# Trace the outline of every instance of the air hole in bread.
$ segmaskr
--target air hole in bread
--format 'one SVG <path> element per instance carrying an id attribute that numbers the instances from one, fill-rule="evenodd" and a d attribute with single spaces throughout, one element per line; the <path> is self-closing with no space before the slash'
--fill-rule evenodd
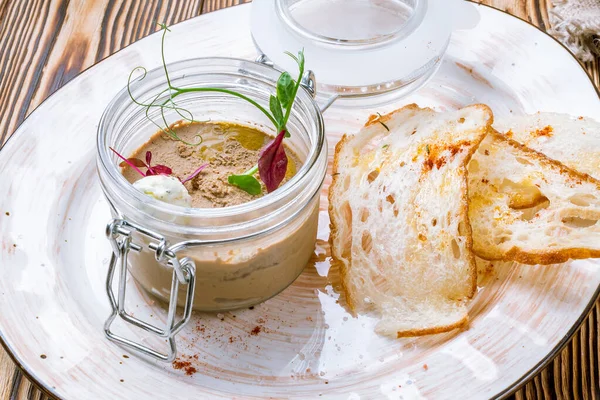
<path id="1" fill-rule="evenodd" d="M 451 242 L 451 246 L 454 258 L 457 259 L 459 259 L 461 255 L 461 252 L 458 244 L 456 240 L 454 238 Z"/>
<path id="2" fill-rule="evenodd" d="M 494 239 L 494 243 L 497 245 L 502 244 L 510 240 L 512 238 L 509 236 L 499 236 L 501 237 L 497 237 Z"/>
<path id="3" fill-rule="evenodd" d="M 570 227 L 579 228 L 583 228 L 592 226 L 596 224 L 598 220 L 591 219 L 587 219 L 576 217 L 568 217 L 562 219 L 563 224 Z"/>
<path id="4" fill-rule="evenodd" d="M 367 179 L 368 182 L 371 183 L 379 176 L 380 171 L 377 169 L 375 169 L 368 174 Z"/>
<path id="5" fill-rule="evenodd" d="M 351 176 L 347 175 L 344 177 L 343 184 L 343 190 L 346 191 L 349 189 L 350 185 L 350 177 Z"/>
<path id="6" fill-rule="evenodd" d="M 572 204 L 583 207 L 587 207 L 593 202 L 597 200 L 598 199 L 594 196 L 590 194 L 577 194 L 570 197 L 569 200 Z"/>
<path id="7" fill-rule="evenodd" d="M 367 208 L 363 208 L 361 211 L 360 217 L 360 221 L 362 222 L 366 222 L 370 215 L 370 213 L 368 209 Z"/>
<path id="8" fill-rule="evenodd" d="M 437 219 L 435 218 L 433 218 L 431 222 L 432 226 L 436 226 L 437 224 Z"/>
<path id="9" fill-rule="evenodd" d="M 393 195 L 388 195 L 386 198 L 386 202 L 387 200 L 390 204 L 394 204 L 395 202 L 395 197 Z"/>
<path id="10" fill-rule="evenodd" d="M 519 163 L 523 165 L 533 165 L 530 161 L 524 158 L 520 157 L 515 157 L 515 160 Z"/>
<path id="11" fill-rule="evenodd" d="M 558 238 L 558 237 L 562 237 L 568 235 L 572 231 L 571 227 L 563 226 L 551 226 L 545 230 L 545 234 L 548 236 Z"/>
<path id="12" fill-rule="evenodd" d="M 499 187 L 499 191 L 508 195 L 508 205 L 510 208 L 518 210 L 533 207 L 547 200 L 538 187 L 528 183 L 517 183 L 509 179 L 504 178 Z"/>
<path id="13" fill-rule="evenodd" d="M 468 166 L 468 170 L 470 173 L 474 173 L 478 172 L 480 167 L 478 161 L 473 159 L 469 162 Z"/>
<path id="14" fill-rule="evenodd" d="M 345 220 L 344 223 L 347 228 L 339 236 L 340 242 L 341 242 L 339 247 L 341 250 L 341 258 L 347 260 L 351 258 L 352 240 L 352 210 L 347 200 L 341 206 L 339 212 L 340 218 Z"/>
<path id="15" fill-rule="evenodd" d="M 540 211 L 549 207 L 550 203 L 547 199 L 543 198 L 545 199 L 540 203 L 532 207 L 523 209 L 520 209 L 521 212 L 520 217 L 522 220 L 529 221 L 533 219 L 534 218 L 538 217 L 538 214 Z"/>
<path id="16" fill-rule="evenodd" d="M 362 235 L 361 242 L 361 246 L 363 250 L 367 253 L 369 253 L 372 249 L 373 243 L 371 234 L 367 231 L 364 231 Z"/>
<path id="17" fill-rule="evenodd" d="M 348 202 L 346 202 L 348 201 L 344 202 L 341 208 L 341 212 L 343 219 L 344 217 L 345 223 L 349 226 L 353 225 L 352 224 L 352 210 Z"/>

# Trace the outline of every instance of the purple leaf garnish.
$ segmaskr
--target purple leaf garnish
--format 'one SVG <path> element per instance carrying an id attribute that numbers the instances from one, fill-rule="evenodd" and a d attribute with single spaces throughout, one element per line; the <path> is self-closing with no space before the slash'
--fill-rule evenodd
<path id="1" fill-rule="evenodd" d="M 149 150 L 145 154 L 146 162 L 143 161 L 136 158 L 127 159 L 124 157 L 111 147 L 109 147 L 117 156 L 124 161 L 118 165 L 123 166 L 128 165 L 143 176 L 165 175 L 170 176 L 174 173 L 171 168 L 165 165 L 158 164 L 158 165 L 151 166 L 152 154 Z M 203 169 L 209 165 L 207 162 L 195 170 L 191 175 L 181 182 L 185 183 L 197 176 Z M 147 173 L 142 172 L 138 167 L 147 167 Z"/>
<path id="2" fill-rule="evenodd" d="M 156 165 L 152 167 L 152 168 L 148 170 L 147 175 L 171 175 L 173 170 L 169 167 L 164 165 Z"/>
<path id="3" fill-rule="evenodd" d="M 147 173 L 147 175 L 157 175 L 158 173 L 154 171 L 152 166 L 151 165 L 152 154 L 151 151 L 147 151 L 145 155 L 146 162 L 146 166 L 148 170 Z"/>
<path id="4" fill-rule="evenodd" d="M 189 176 L 185 179 L 180 182 L 183 184 L 184 184 L 192 179 L 198 175 L 203 169 L 209 165 L 210 164 L 206 163 L 202 165 L 197 169 Z"/>
<path id="5" fill-rule="evenodd" d="M 124 157 L 111 147 L 108 148 L 111 150 L 128 165 L 143 176 L 145 177 L 146 176 L 135 164 Z"/>
<path id="6" fill-rule="evenodd" d="M 281 130 L 274 140 L 269 143 L 262 150 L 258 162 L 259 176 L 264 183 L 269 193 L 277 189 L 283 178 L 284 180 L 287 169 L 288 160 L 286 155 L 284 146 L 282 143 L 286 130 Z"/>
<path id="7" fill-rule="evenodd" d="M 124 157 L 111 147 L 109 147 L 117 156 L 124 161 L 118 165 L 123 166 L 124 163 L 129 166 L 135 170 L 141 175 L 145 177 L 147 176 L 160 175 L 171 175 L 173 170 L 169 167 L 164 165 L 159 165 L 151 166 L 150 162 L 151 162 L 152 155 L 150 151 L 146 151 L 146 163 L 136 158 L 131 158 L 127 159 Z M 147 167 L 147 173 L 142 172 L 138 167 Z"/>

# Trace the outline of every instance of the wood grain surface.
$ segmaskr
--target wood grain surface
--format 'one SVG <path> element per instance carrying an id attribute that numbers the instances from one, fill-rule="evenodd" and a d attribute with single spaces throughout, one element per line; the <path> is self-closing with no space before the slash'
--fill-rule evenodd
<path id="1" fill-rule="evenodd" d="M 246 2 L 245 0 L 0 0 L 0 140 L 0 144 L 4 143 L 26 116 L 46 98 L 82 71 L 127 45 L 157 30 L 157 21 L 172 24 L 209 12 Z M 550 365 L 514 395 L 515 399 L 600 399 L 600 301 L 570 343 Z M 27 399 L 48 399 L 45 395 L 33 386 L 12 362 L 9 356 L 0 347 L 0 400 Z M 480 2 L 502 9 L 545 30 L 550 28 L 548 17 L 551 0 L 486 0 Z M 600 84 L 600 72 L 597 61 L 585 65 L 597 86 Z"/>

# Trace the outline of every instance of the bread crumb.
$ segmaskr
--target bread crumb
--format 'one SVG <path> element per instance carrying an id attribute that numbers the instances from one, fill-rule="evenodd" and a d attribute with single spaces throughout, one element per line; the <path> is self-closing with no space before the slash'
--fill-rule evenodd
<path id="1" fill-rule="evenodd" d="M 549 125 L 541 129 L 536 130 L 534 134 L 539 137 L 540 136 L 552 137 L 553 128 Z"/>

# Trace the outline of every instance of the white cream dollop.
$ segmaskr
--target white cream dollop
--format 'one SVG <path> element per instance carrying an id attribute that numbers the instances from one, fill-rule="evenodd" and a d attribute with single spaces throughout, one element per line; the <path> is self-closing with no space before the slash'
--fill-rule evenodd
<path id="1" fill-rule="evenodd" d="M 164 175 L 153 175 L 151 176 L 147 176 L 135 182 L 133 185 L 136 189 L 147 195 L 170 204 L 187 207 L 191 207 L 192 199 L 184 185 L 175 177 Z"/>

